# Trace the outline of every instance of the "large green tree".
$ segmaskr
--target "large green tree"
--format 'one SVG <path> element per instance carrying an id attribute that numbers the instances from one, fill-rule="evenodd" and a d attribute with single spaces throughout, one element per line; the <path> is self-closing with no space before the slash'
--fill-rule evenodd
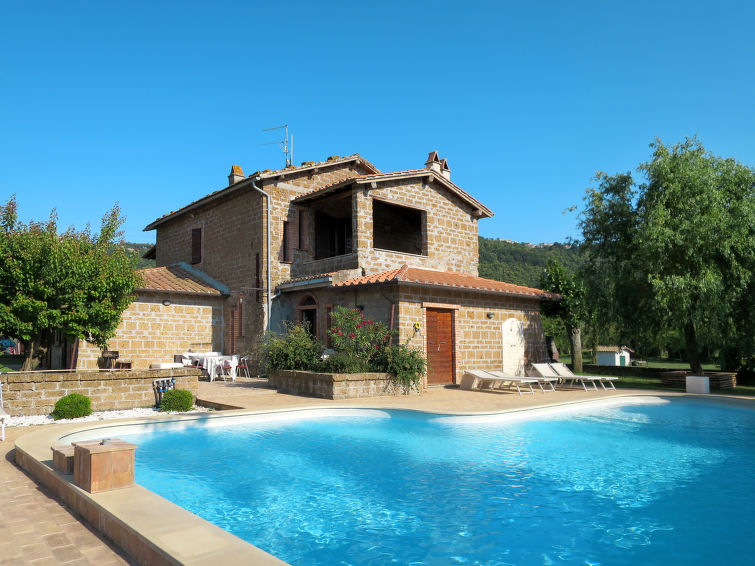
<path id="1" fill-rule="evenodd" d="M 80 232 L 71 228 L 59 234 L 55 210 L 46 222 L 21 222 L 18 217 L 16 200 L 13 196 L 4 206 L 0 204 L 0 333 L 17 339 L 23 343 L 26 357 L 22 369 L 30 369 L 36 365 L 36 360 L 44 360 L 46 350 L 52 343 L 56 333 L 87 340 L 103 347 L 114 334 L 124 310 L 131 302 L 133 293 L 140 282 L 140 275 L 134 271 L 135 258 L 121 246 L 119 229 L 123 221 L 117 206 L 104 215 L 99 233 L 93 235 L 88 228 Z"/>
<path id="2" fill-rule="evenodd" d="M 574 371 L 579 372 L 583 371 L 582 346 L 582 332 L 584 324 L 588 317 L 585 299 L 585 289 L 580 280 L 556 261 L 551 259 L 546 266 L 541 278 L 540 287 L 545 290 L 560 294 L 562 299 L 558 302 L 546 301 L 541 303 L 542 312 L 549 316 L 560 318 L 564 322 L 569 338 Z"/>
<path id="3" fill-rule="evenodd" d="M 739 330 L 749 324 L 740 305 L 750 307 L 755 265 L 755 170 L 733 160 L 714 156 L 693 137 L 670 148 L 657 139 L 652 145 L 652 158 L 637 169 L 644 182 L 637 184 L 630 173 L 614 175 L 597 174 L 597 187 L 588 190 L 581 223 L 585 251 L 593 264 L 593 272 L 602 274 L 603 289 L 611 304 L 610 312 L 629 334 L 640 335 L 676 328 L 683 332 L 687 354 L 693 373 L 701 373 L 701 339 L 707 344 L 720 346 L 731 344 Z"/>

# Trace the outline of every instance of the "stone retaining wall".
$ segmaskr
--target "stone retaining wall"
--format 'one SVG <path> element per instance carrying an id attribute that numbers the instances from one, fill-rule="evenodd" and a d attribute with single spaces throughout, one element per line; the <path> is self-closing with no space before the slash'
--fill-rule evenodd
<path id="1" fill-rule="evenodd" d="M 613 366 L 589 364 L 583 364 L 583 371 L 588 374 L 599 375 L 608 375 L 621 377 L 626 376 L 633 376 L 660 379 L 663 385 L 685 389 L 686 375 L 690 374 L 690 370 L 676 370 L 669 368 L 658 368 L 627 366 Z M 716 389 L 731 389 L 737 386 L 736 372 L 715 372 L 705 371 L 704 375 L 710 377 L 710 387 Z"/>
<path id="2" fill-rule="evenodd" d="M 711 389 L 733 389 L 737 385 L 736 377 L 736 373 L 730 372 L 704 372 L 705 376 L 709 377 L 709 384 Z M 692 373 L 688 371 L 669 371 L 661 375 L 661 382 L 664 386 L 673 387 L 686 388 L 686 376 Z"/>
<path id="3" fill-rule="evenodd" d="M 0 374 L 0 380 L 3 384 L 3 394 L 6 411 L 12 416 L 46 415 L 51 413 L 57 400 L 70 393 L 78 393 L 87 396 L 92 400 L 92 411 L 115 410 L 124 410 L 133 408 L 154 406 L 155 402 L 152 383 L 154 379 L 176 378 L 176 389 L 187 389 L 196 397 L 198 390 L 198 379 L 203 371 L 193 368 L 178 368 L 158 370 L 85 370 L 12 372 Z"/>
<path id="4" fill-rule="evenodd" d="M 331 399 L 340 399 L 382 396 L 401 394 L 402 390 L 393 386 L 393 382 L 385 373 L 366 373 L 352 374 L 324 373 L 288 370 L 283 370 L 273 373 L 270 377 L 271 385 L 275 386 L 278 392 L 299 395 Z"/>

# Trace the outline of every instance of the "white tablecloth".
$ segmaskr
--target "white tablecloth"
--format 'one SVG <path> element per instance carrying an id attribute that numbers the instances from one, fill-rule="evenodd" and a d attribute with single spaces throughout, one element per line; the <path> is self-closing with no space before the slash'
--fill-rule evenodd
<path id="1" fill-rule="evenodd" d="M 218 375 L 218 369 L 224 365 L 229 365 L 230 367 L 228 376 L 234 381 L 236 377 L 236 368 L 238 364 L 238 360 L 237 356 L 205 356 L 199 359 L 202 366 L 207 372 L 212 383 Z"/>

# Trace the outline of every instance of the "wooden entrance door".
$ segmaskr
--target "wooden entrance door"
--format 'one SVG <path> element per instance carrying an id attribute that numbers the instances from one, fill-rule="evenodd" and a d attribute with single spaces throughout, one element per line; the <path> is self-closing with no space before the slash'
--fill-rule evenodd
<path id="1" fill-rule="evenodd" d="M 454 351 L 455 353 L 453 311 L 427 308 L 426 312 L 427 338 L 428 385 L 442 385 L 454 383 Z"/>

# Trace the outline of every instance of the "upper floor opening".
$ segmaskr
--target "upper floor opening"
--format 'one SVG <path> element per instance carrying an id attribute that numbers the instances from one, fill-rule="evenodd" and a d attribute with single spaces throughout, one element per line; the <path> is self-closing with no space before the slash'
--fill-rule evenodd
<path id="1" fill-rule="evenodd" d="M 427 247 L 426 212 L 422 210 L 386 202 L 374 198 L 372 203 L 373 213 L 373 248 L 417 255 L 428 255 Z"/>
<path id="2" fill-rule="evenodd" d="M 318 260 L 351 253 L 353 249 L 353 236 L 351 202 L 351 198 L 341 198 L 336 200 L 329 201 L 325 207 L 319 207 L 311 211 L 314 222 L 314 259 Z"/>

